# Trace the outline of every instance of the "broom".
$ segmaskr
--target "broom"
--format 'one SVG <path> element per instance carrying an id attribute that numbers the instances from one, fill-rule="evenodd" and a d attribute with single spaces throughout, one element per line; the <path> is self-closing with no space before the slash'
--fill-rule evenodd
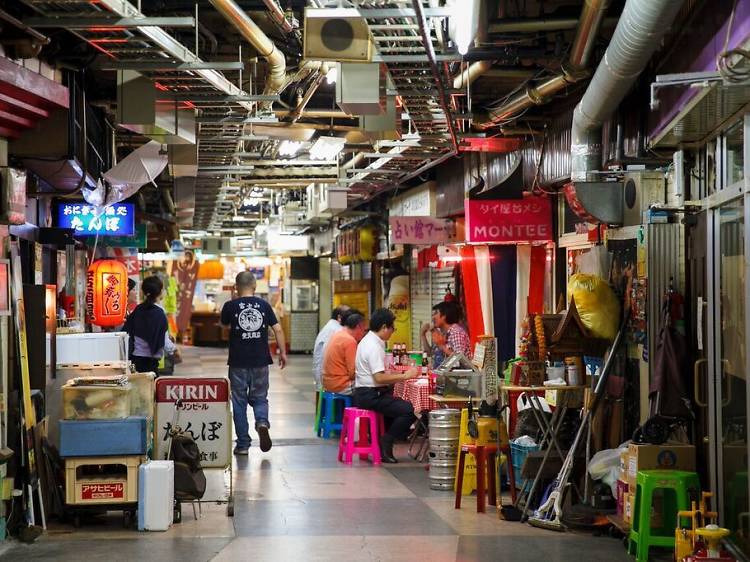
<path id="1" fill-rule="evenodd" d="M 541 528 L 557 531 L 564 531 L 565 527 L 562 521 L 562 503 L 564 491 L 569 482 L 574 464 L 576 452 L 584 434 L 588 427 L 606 387 L 607 380 L 615 360 L 616 353 L 623 340 L 629 316 L 627 308 L 624 313 L 617 335 L 611 347 L 610 353 L 595 388 L 594 395 L 581 423 L 563 464 L 552 486 L 551 491 L 547 499 L 535 512 L 533 516 L 528 519 L 529 524 Z"/>

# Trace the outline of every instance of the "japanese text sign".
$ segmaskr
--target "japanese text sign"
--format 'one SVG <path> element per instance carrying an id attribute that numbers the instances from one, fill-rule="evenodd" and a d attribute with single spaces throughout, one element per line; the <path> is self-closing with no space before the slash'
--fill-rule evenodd
<path id="1" fill-rule="evenodd" d="M 203 467 L 226 468 L 231 460 L 232 425 L 229 404 L 229 381 L 225 378 L 214 378 L 192 377 L 185 378 L 171 377 L 163 377 L 156 381 L 156 410 L 155 431 L 156 459 L 166 459 L 169 442 L 169 436 L 175 412 L 175 404 L 180 401 L 177 425 L 186 433 L 193 437 L 201 453 L 201 463 Z"/>
<path id="2" fill-rule="evenodd" d="M 430 245 L 452 241 L 454 237 L 455 228 L 452 219 L 440 219 L 427 216 L 392 216 L 389 220 L 391 231 L 391 243 L 398 244 Z"/>
<path id="3" fill-rule="evenodd" d="M 105 236 L 133 236 L 135 232 L 135 209 L 133 203 L 118 203 L 106 207 L 102 213 L 98 214 L 95 207 L 77 202 L 58 203 L 58 227 L 63 228 L 73 229 L 76 236 L 93 236 L 98 234 Z"/>
<path id="4" fill-rule="evenodd" d="M 506 243 L 540 241 L 549 241 L 553 239 L 551 204 L 549 198 L 532 196 L 516 200 L 465 200 L 466 230 L 466 241 L 471 242 L 495 242 Z"/>

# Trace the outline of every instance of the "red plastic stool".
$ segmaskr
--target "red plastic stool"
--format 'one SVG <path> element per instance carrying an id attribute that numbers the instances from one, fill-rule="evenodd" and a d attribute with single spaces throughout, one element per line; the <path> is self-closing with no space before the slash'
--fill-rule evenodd
<path id="1" fill-rule="evenodd" d="M 460 509 L 461 505 L 465 460 L 468 453 L 474 454 L 477 466 L 476 472 L 477 484 L 477 512 L 482 513 L 486 512 L 485 493 L 489 496 L 489 505 L 497 505 L 496 478 L 495 462 L 498 450 L 497 445 L 485 445 L 465 444 L 460 447 L 460 455 L 458 461 L 458 472 L 456 486 L 455 509 Z M 514 477 L 511 469 L 510 475 L 512 491 L 515 491 Z"/>
<path id="2" fill-rule="evenodd" d="M 347 464 L 352 464 L 354 456 L 358 454 L 361 460 L 367 460 L 371 454 L 373 464 L 377 465 L 381 464 L 381 457 L 379 443 L 379 436 L 385 432 L 383 415 L 373 411 L 359 408 L 347 407 L 344 411 L 338 454 L 338 460 Z M 355 426 L 359 418 L 359 440 L 355 442 Z"/>

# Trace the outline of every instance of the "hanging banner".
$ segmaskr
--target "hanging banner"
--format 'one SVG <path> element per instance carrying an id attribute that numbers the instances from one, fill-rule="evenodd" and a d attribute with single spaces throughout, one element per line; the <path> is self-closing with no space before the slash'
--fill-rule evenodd
<path id="1" fill-rule="evenodd" d="M 448 242 L 454 239 L 455 227 L 454 222 L 450 219 L 442 219 L 425 216 L 390 216 L 389 221 L 391 232 L 391 243 L 398 244 L 429 245 Z"/>
<path id="2" fill-rule="evenodd" d="M 465 200 L 466 234 L 466 240 L 473 243 L 480 242 L 488 242 L 509 243 L 539 241 L 549 241 L 553 240 L 552 217 L 552 209 L 550 199 L 543 197 L 530 196 L 520 200 Z"/>
<path id="3" fill-rule="evenodd" d="M 176 322 L 177 328 L 180 332 L 185 332 L 189 327 L 192 314 L 192 304 L 197 278 L 198 271 L 200 264 L 195 258 L 193 251 L 186 250 L 181 260 L 175 262 L 174 270 L 172 274 L 176 279 L 178 284 L 177 301 L 177 306 L 178 310 Z"/>
<path id="4" fill-rule="evenodd" d="M 389 340 L 389 345 L 400 344 L 405 344 L 410 351 L 411 347 L 411 322 L 410 287 L 408 275 L 399 275 L 391 280 L 390 286 L 385 300 L 387 308 L 395 315 L 395 329 L 393 334 Z"/>

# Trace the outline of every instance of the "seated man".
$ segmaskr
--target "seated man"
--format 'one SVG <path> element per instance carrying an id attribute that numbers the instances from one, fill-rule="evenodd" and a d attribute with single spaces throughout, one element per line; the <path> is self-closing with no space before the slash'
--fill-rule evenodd
<path id="1" fill-rule="evenodd" d="M 333 309 L 330 319 L 319 332 L 315 340 L 313 350 L 313 375 L 316 392 L 322 390 L 322 366 L 324 349 L 333 334 L 341 330 L 344 316 L 349 309 L 348 305 L 342 305 Z"/>
<path id="2" fill-rule="evenodd" d="M 357 346 L 367 331 L 367 327 L 364 316 L 358 310 L 351 310 L 346 313 L 343 323 L 344 328 L 333 334 L 325 347 L 322 365 L 322 381 L 324 390 L 345 395 L 351 395 L 355 376 L 355 365 Z"/>
<path id="3" fill-rule="evenodd" d="M 411 368 L 406 373 L 385 372 L 385 342 L 393 335 L 395 316 L 389 309 L 377 309 L 370 318 L 370 331 L 360 342 L 357 349 L 355 365 L 355 388 L 353 394 L 353 402 L 356 407 L 372 410 L 380 413 L 391 422 L 387 431 L 380 439 L 382 461 L 386 463 L 394 463 L 398 462 L 393 455 L 393 445 L 396 439 L 406 439 L 412 424 L 416 419 L 411 402 L 393 397 L 391 385 L 397 382 L 414 378 L 418 376 L 417 368 Z"/>
<path id="4" fill-rule="evenodd" d="M 465 329 L 459 322 L 461 318 L 461 308 L 454 302 L 440 302 L 432 307 L 432 319 L 435 326 L 445 334 L 445 343 L 439 346 L 446 359 L 455 353 L 461 353 L 468 359 L 472 359 L 471 345 L 469 336 Z"/>

